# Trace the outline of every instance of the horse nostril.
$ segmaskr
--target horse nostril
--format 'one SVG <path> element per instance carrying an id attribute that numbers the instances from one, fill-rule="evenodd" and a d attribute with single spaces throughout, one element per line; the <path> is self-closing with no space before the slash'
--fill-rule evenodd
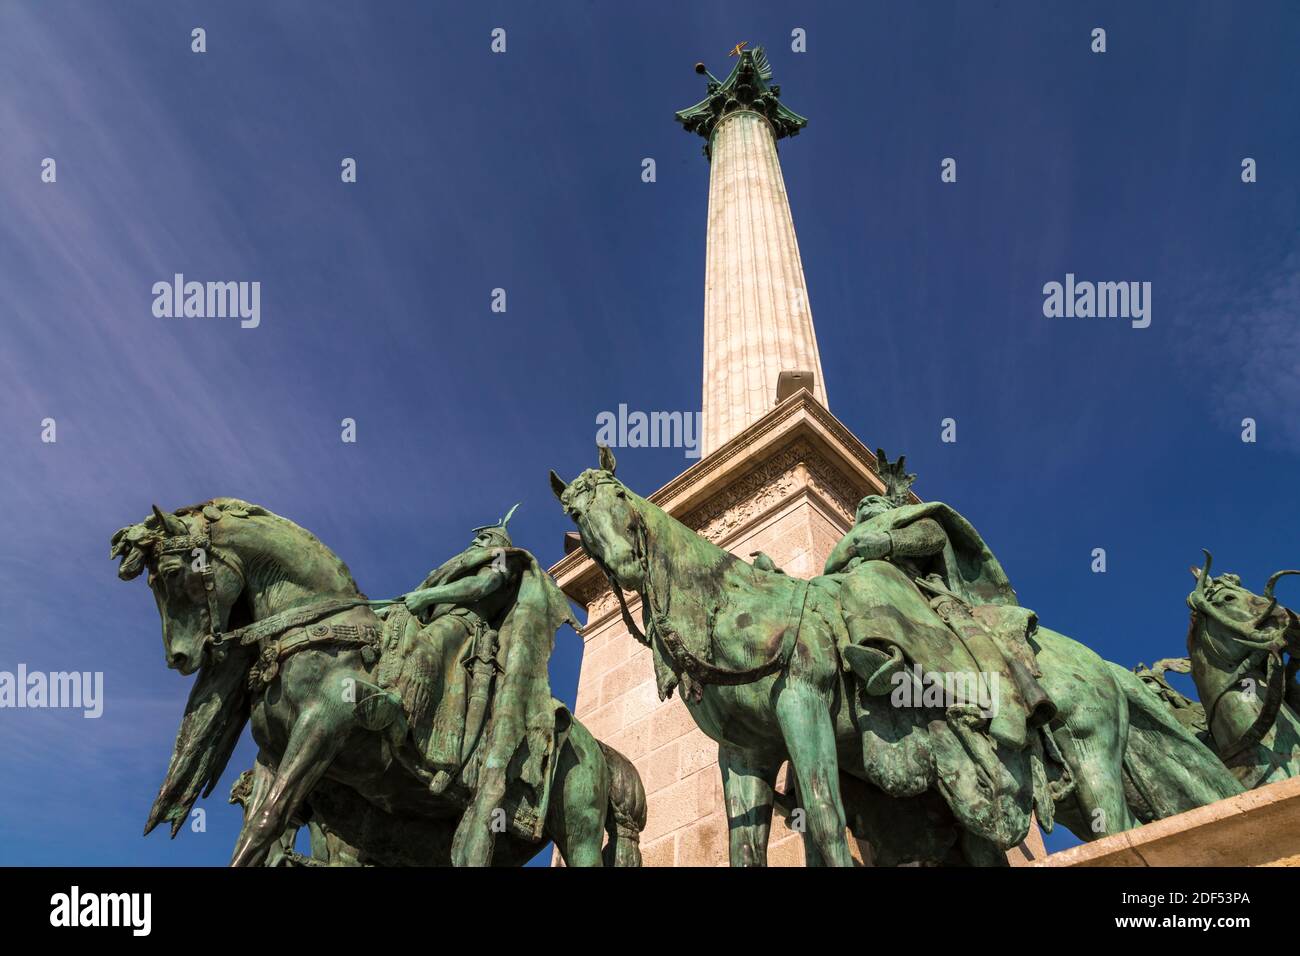
<path id="1" fill-rule="evenodd" d="M 175 653 L 168 656 L 167 662 L 170 669 L 184 670 L 188 664 L 188 658 L 186 654 L 182 653 Z"/>

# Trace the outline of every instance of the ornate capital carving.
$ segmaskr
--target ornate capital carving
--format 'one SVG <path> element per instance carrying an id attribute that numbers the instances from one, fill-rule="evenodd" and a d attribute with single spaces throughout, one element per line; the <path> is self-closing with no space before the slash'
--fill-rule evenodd
<path id="1" fill-rule="evenodd" d="M 687 132 L 700 134 L 706 141 L 704 151 L 707 158 L 711 156 L 709 141 L 719 121 L 727 114 L 741 110 L 756 112 L 765 117 L 771 125 L 776 140 L 795 135 L 807 125 L 808 120 L 779 103 L 780 86 L 770 85 L 772 73 L 763 47 L 742 51 L 736 65 L 725 80 L 720 82 L 710 76 L 706 98 L 692 107 L 676 112 L 675 117 Z M 700 63 L 696 71 L 708 73 Z"/>

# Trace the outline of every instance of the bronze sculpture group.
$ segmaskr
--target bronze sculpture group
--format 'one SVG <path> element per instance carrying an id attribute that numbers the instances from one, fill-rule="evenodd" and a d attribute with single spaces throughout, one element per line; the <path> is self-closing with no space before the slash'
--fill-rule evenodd
<path id="1" fill-rule="evenodd" d="M 123 580 L 145 572 L 159 607 L 167 665 L 186 674 L 198 672 L 166 775 L 145 831 L 167 820 L 176 834 L 198 796 L 214 788 L 246 723 L 259 749 L 256 765 L 231 796 L 246 812 L 231 864 L 251 866 L 294 857 L 284 833 L 310 821 L 314 857 L 324 862 L 393 865 L 519 865 L 535 855 L 545 839 L 552 839 L 569 865 L 639 865 L 638 835 L 645 822 L 645 796 L 635 770 L 622 754 L 598 742 L 550 693 L 546 669 L 557 627 L 571 617 L 566 599 L 528 551 L 514 548 L 504 522 L 477 530 L 469 547 L 434 571 L 400 603 L 370 601 L 359 591 L 347 566 L 315 537 L 292 522 L 242 500 L 223 498 L 172 513 L 159 511 L 113 536 Z"/>
<path id="2" fill-rule="evenodd" d="M 578 529 L 584 550 L 608 577 L 630 633 L 651 649 L 660 698 L 679 692 L 698 725 L 718 743 L 734 866 L 763 865 L 774 806 L 802 810 L 808 864 L 851 865 L 846 830 L 871 845 L 874 864 L 1000 865 L 1036 819 L 1048 831 L 1058 822 L 1087 841 L 1300 773 L 1300 621 L 1273 596 L 1281 571 L 1256 596 L 1233 575 L 1211 576 L 1208 552 L 1191 595 L 1186 658 L 1130 672 L 1044 625 L 1019 602 L 999 562 L 969 521 L 943 503 L 915 501 L 903 463 L 877 455 L 886 494 L 868 496 L 820 576 L 807 581 L 784 574 L 763 556 L 746 563 L 690 530 L 616 479 L 614 454 L 602 447 L 599 466 L 566 483 L 552 473 L 552 489 Z M 175 835 L 198 797 L 214 788 L 246 723 L 260 751 L 231 792 L 245 813 L 233 865 L 519 865 L 552 839 L 567 865 L 638 865 L 647 804 L 637 771 L 625 757 L 599 741 L 550 693 L 546 668 L 560 624 L 575 622 L 566 599 L 530 552 L 513 546 L 505 519 L 474 530 L 472 543 L 397 601 L 371 601 L 359 591 L 346 565 L 308 531 L 256 505 L 226 498 L 151 516 L 116 533 L 111 546 L 124 580 L 146 572 L 160 611 L 167 664 L 197 677 L 147 831 L 167 820 Z M 1182 696 L 1164 677 L 1168 669 L 1192 674 L 1201 702 Z M 295 853 L 292 834 L 305 825 L 311 834 L 311 857 Z M 777 771 L 789 761 L 794 791 L 776 793 Z M 641 598 L 640 622 L 627 609 L 625 590 Z"/>

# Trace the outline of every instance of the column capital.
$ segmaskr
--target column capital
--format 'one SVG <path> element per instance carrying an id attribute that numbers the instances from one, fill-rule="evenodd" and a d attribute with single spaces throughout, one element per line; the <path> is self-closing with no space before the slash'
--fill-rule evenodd
<path id="1" fill-rule="evenodd" d="M 687 132 L 698 134 L 706 140 L 704 151 L 706 157 L 711 159 L 711 139 L 718 122 L 727 114 L 741 110 L 756 112 L 768 119 L 777 140 L 796 134 L 807 125 L 808 120 L 779 103 L 780 86 L 770 84 L 772 72 L 763 47 L 740 51 L 738 61 L 726 79 L 720 82 L 708 72 L 703 63 L 696 64 L 696 72 L 708 77 L 708 96 L 693 106 L 675 113 L 675 118 Z"/>

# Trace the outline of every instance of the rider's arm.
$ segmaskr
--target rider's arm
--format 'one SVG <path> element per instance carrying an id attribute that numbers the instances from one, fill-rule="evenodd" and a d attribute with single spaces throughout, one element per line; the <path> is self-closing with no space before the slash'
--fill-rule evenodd
<path id="1" fill-rule="evenodd" d="M 891 546 L 888 557 L 929 557 L 942 551 L 946 541 L 946 536 L 941 525 L 932 518 L 925 518 L 889 532 Z"/>
<path id="2" fill-rule="evenodd" d="M 854 558 L 861 558 L 868 560 L 887 557 L 889 548 L 889 535 L 872 530 L 863 525 L 859 525 L 849 531 L 828 557 L 823 573 L 830 574 L 843 570 Z"/>
<path id="3" fill-rule="evenodd" d="M 405 604 L 413 611 L 418 611 L 431 606 L 444 603 L 455 604 L 471 603 L 487 596 L 500 588 L 506 577 L 506 573 L 489 566 L 480 570 L 477 574 L 427 589 L 415 591 L 405 596 Z"/>
<path id="4" fill-rule="evenodd" d="M 823 573 L 832 574 L 844 569 L 854 558 L 881 559 L 927 557 L 941 552 L 946 542 L 946 536 L 941 525 L 932 518 L 925 518 L 886 533 L 871 531 L 861 524 L 851 530 L 836 546 L 827 560 Z"/>
<path id="5" fill-rule="evenodd" d="M 844 568 L 856 555 L 853 539 L 853 529 L 835 546 L 825 563 L 823 573 L 828 574 L 836 573 Z"/>

